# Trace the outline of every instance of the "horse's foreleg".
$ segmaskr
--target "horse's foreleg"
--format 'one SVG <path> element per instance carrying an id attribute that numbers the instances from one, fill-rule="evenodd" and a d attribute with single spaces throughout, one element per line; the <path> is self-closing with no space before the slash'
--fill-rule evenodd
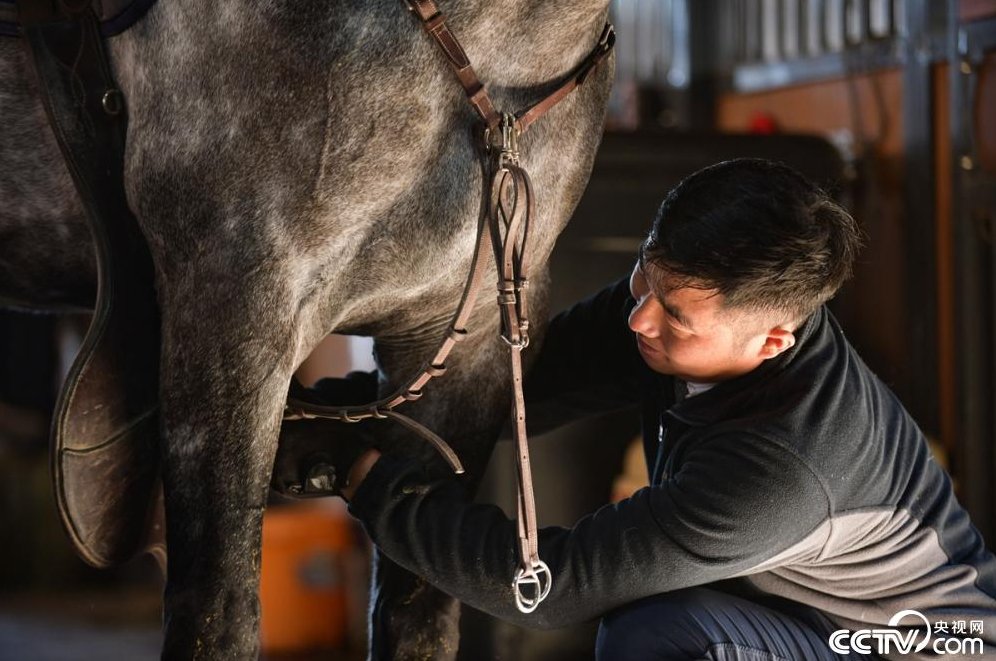
<path id="1" fill-rule="evenodd" d="M 443 660 L 455 658 L 459 643 L 459 627 L 460 605 L 457 600 L 436 589 L 417 576 L 403 569 L 374 550 L 371 602 L 369 624 L 369 659 L 379 661 L 391 659 L 410 660 Z"/>
<path id="2" fill-rule="evenodd" d="M 167 283 L 163 290 L 162 404 L 164 479 L 167 518 L 168 578 L 164 599 L 165 659 L 254 659 L 258 654 L 258 590 L 262 517 L 282 410 L 293 362 L 294 303 L 278 282 L 257 276 L 234 279 L 231 274 L 187 270 L 179 284 Z"/>

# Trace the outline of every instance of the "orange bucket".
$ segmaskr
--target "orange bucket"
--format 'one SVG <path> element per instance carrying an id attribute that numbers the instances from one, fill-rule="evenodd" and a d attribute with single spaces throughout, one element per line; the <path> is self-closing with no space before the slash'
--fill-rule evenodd
<path id="1" fill-rule="evenodd" d="M 319 501 L 281 505 L 270 508 L 264 513 L 260 594 L 261 610 L 261 645 L 264 652 L 274 653 L 337 648 L 345 642 L 348 630 L 347 595 L 344 560 L 355 544 L 351 521 L 339 501 Z"/>

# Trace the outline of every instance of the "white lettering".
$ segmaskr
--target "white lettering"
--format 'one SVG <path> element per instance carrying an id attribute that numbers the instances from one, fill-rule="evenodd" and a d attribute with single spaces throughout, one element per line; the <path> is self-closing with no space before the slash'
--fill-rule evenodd
<path id="1" fill-rule="evenodd" d="M 924 615 L 914 610 L 903 610 L 892 617 L 888 623 L 889 627 L 897 627 L 905 617 L 912 616 L 921 621 L 924 626 L 914 626 L 903 631 L 896 628 L 864 629 L 852 632 L 846 629 L 837 630 L 830 635 L 829 644 L 832 650 L 839 654 L 848 654 L 853 651 L 862 654 L 903 654 L 918 653 L 927 647 L 931 640 L 932 626 Z M 934 636 L 932 648 L 937 655 L 983 655 L 985 647 L 982 638 L 963 638 Z M 952 621 L 952 633 L 958 630 L 963 631 L 967 624 L 971 627 L 972 632 L 982 633 L 982 621 L 972 621 L 970 624 L 963 621 Z M 933 628 L 934 633 L 947 633 L 947 623 L 937 621 Z M 925 635 L 920 639 L 921 631 Z"/>
<path id="2" fill-rule="evenodd" d="M 933 647 L 934 652 L 939 655 L 950 654 L 965 656 L 966 655 L 982 655 L 984 652 L 984 643 L 982 639 L 978 638 L 961 639 L 957 638 L 935 639 Z"/>
<path id="3" fill-rule="evenodd" d="M 870 654 L 872 650 L 870 646 L 863 644 L 865 640 L 870 637 L 872 631 L 866 630 L 860 630 L 852 634 L 851 639 L 851 648 L 855 651 L 864 654 Z"/>
<path id="4" fill-rule="evenodd" d="M 894 629 L 875 629 L 872 634 L 880 641 L 879 648 L 879 654 L 887 654 L 891 652 L 890 644 L 895 642 L 895 648 L 898 653 L 908 654 L 914 651 L 914 645 L 919 631 L 911 630 L 904 634 Z"/>
<path id="5" fill-rule="evenodd" d="M 850 652 L 850 648 L 847 642 L 850 636 L 850 631 L 842 629 L 834 632 L 829 639 L 829 645 L 833 651 L 839 654 L 847 654 Z"/>
<path id="6" fill-rule="evenodd" d="M 963 639 L 959 653 L 964 654 L 982 655 L 984 652 L 984 643 L 982 638 L 970 638 L 968 639 Z"/>

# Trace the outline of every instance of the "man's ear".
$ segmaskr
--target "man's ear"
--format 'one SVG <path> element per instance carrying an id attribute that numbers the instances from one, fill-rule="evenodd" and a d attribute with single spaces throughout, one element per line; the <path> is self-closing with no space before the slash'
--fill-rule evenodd
<path id="1" fill-rule="evenodd" d="M 764 359 L 769 359 L 778 355 L 794 346 L 796 339 L 793 332 L 781 326 L 776 326 L 768 331 L 765 341 L 760 350 L 758 356 Z"/>

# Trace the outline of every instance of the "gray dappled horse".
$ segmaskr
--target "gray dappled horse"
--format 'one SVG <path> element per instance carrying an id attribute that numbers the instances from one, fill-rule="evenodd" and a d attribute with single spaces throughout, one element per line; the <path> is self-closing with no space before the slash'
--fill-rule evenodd
<path id="1" fill-rule="evenodd" d="M 256 656 L 261 518 L 290 376 L 322 338 L 332 332 L 373 336 L 385 392 L 412 374 L 429 355 L 451 318 L 469 269 L 480 204 L 481 174 L 473 139 L 476 118 L 437 49 L 399 0 L 360 0 L 331 2 L 159 0 L 137 24 L 105 42 L 130 113 L 124 177 L 128 200 L 152 251 L 162 323 L 160 399 L 170 569 L 165 594 L 165 657 L 246 659 Z M 92 306 L 96 288 L 94 255 L 81 206 L 46 121 L 20 39 L 0 36 L 0 303 L 39 310 Z M 442 0 L 442 9 L 500 110 L 524 108 L 575 66 L 599 39 L 609 0 Z M 521 139 L 522 164 L 534 179 L 538 219 L 529 242 L 535 273 L 535 321 L 544 318 L 542 265 L 578 201 L 590 171 L 604 116 L 612 68 L 605 65 Z M 447 376 L 403 410 L 450 440 L 472 478 L 481 474 L 508 407 L 508 381 L 493 294 L 484 294 L 469 324 L 470 336 L 455 349 Z M 446 658 L 455 655 L 458 605 L 381 558 L 375 576 L 370 653 L 382 658 Z M 394 424 L 383 429 L 444 471 L 437 456 Z"/>

